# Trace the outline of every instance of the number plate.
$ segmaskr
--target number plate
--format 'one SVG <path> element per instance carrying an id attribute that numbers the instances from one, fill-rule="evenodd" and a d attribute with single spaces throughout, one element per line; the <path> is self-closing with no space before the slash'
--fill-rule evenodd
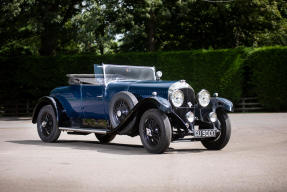
<path id="1" fill-rule="evenodd" d="M 216 131 L 214 130 L 207 129 L 203 130 L 195 130 L 194 135 L 194 137 L 215 137 L 216 135 Z"/>

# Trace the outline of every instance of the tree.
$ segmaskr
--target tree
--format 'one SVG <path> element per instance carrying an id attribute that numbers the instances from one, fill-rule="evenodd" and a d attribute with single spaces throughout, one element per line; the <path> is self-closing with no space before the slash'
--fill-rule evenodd
<path id="1" fill-rule="evenodd" d="M 81 9 L 86 6 L 82 4 L 82 0 L 25 0 L 15 1 L 1 0 L 2 7 L 1 8 L 1 32 L 0 32 L 2 39 L 1 47 L 6 46 L 13 43 L 17 42 L 18 45 L 24 42 L 26 45 L 30 42 L 24 41 L 30 38 L 34 42 L 38 45 L 40 55 L 54 55 L 58 46 L 61 42 L 60 35 L 69 32 L 65 30 L 65 24 L 76 14 L 81 12 Z"/>
<path id="2" fill-rule="evenodd" d="M 286 3 L 282 0 L 252 0 L 248 1 L 242 0 L 220 3 L 211 3 L 206 1 L 198 0 L 164 1 L 166 0 L 157 1 L 157 0 L 152 1 L 148 0 L 139 2 L 138 1 L 124 0 L 123 7 L 125 7 L 127 15 L 132 18 L 130 27 L 125 30 L 122 49 L 123 51 L 130 50 L 138 51 L 167 50 L 173 50 L 177 49 L 181 50 L 199 48 L 231 48 L 239 46 L 285 45 L 286 45 Z M 141 43 L 135 45 L 134 42 Z"/>
<path id="3" fill-rule="evenodd" d="M 121 18 L 122 22 L 127 22 L 129 23 L 122 26 L 126 27 L 121 30 L 124 33 L 123 44 L 120 48 L 125 51 L 131 50 L 134 51 L 154 51 L 158 49 L 158 36 L 160 29 L 159 24 L 165 20 L 168 14 L 164 6 L 165 2 L 161 0 L 147 0 L 143 1 L 123 0 L 121 7 L 127 19 Z"/>
<path id="4" fill-rule="evenodd" d="M 71 25 L 77 30 L 77 34 L 75 38 L 82 52 L 94 52 L 98 53 L 102 55 L 106 53 L 110 53 L 112 49 L 116 49 L 117 45 L 115 41 L 115 37 L 116 33 L 115 28 L 115 22 L 119 20 L 117 17 L 118 13 L 118 5 L 119 7 L 118 1 L 114 0 L 115 1 L 110 0 L 108 1 L 99 1 L 95 2 L 88 7 L 81 13 L 72 18 Z"/>
<path id="5" fill-rule="evenodd" d="M 0 0 L 1 5 L 0 12 L 1 17 L 0 18 L 0 53 L 8 55 L 29 54 L 35 54 L 37 51 L 36 44 L 37 39 L 36 34 L 36 27 L 32 21 L 28 18 L 32 17 L 30 15 L 31 7 L 34 1 L 32 0 L 18 0 L 20 1 L 12 0 L 14 1 L 8 0 Z M 30 46 L 26 46 L 28 43 Z"/>
<path id="6" fill-rule="evenodd" d="M 37 23 L 39 30 L 41 45 L 39 51 L 41 55 L 54 55 L 57 47 L 60 40 L 60 35 L 68 32 L 65 29 L 65 25 L 72 17 L 78 13 L 80 13 L 82 8 L 86 6 L 86 4 L 82 3 L 82 0 L 36 0 L 33 6 L 32 11 L 34 17 Z"/>
<path id="7" fill-rule="evenodd" d="M 0 54 L 12 55 L 27 54 L 54 55 L 58 53 L 72 53 L 91 52 L 101 54 L 131 51 L 182 50 L 208 48 L 230 48 L 242 46 L 287 45 L 287 5 L 285 0 L 237 0 L 230 2 L 213 3 L 201 0 L 99 0 L 0 0 L 1 5 L 0 12 Z M 120 34 L 122 38 L 116 38 Z"/>

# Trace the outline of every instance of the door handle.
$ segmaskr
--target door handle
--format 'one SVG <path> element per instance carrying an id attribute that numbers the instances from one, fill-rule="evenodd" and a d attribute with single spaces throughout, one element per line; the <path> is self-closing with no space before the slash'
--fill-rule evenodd
<path id="1" fill-rule="evenodd" d="M 99 95 L 99 96 L 96 97 L 98 98 L 103 98 L 103 95 Z"/>

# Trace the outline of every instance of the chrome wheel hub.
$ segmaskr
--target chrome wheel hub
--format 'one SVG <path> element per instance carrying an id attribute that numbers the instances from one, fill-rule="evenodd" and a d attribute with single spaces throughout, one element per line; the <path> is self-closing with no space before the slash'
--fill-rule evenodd
<path id="1" fill-rule="evenodd" d="M 118 117 L 121 117 L 122 113 L 119 109 L 116 113 Z"/>
<path id="2" fill-rule="evenodd" d="M 150 137 L 152 136 L 152 132 L 151 129 L 147 128 L 146 127 L 146 132 L 147 136 L 151 136 Z"/>
<path id="3" fill-rule="evenodd" d="M 41 124 L 42 127 L 46 127 L 47 123 L 47 121 L 43 121 Z"/>

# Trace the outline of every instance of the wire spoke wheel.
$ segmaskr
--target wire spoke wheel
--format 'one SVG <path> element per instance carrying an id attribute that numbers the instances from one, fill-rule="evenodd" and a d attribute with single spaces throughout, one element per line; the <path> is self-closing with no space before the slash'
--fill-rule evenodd
<path id="1" fill-rule="evenodd" d="M 129 113 L 138 102 L 137 98 L 131 93 L 127 91 L 121 91 L 113 96 L 110 102 L 109 109 L 109 115 L 111 126 L 114 129 L 119 126 L 122 122 L 126 120 Z M 122 134 L 126 134 L 132 131 L 133 127 L 134 127 L 136 122 L 136 118 L 131 119 L 127 120 L 129 121 L 127 125 L 122 129 L 120 133 Z"/>
<path id="2" fill-rule="evenodd" d="M 155 145 L 159 144 L 160 140 L 160 130 L 159 126 L 155 120 L 151 117 L 152 118 L 148 118 L 145 123 L 144 135 L 146 139 L 149 143 L 151 145 Z"/>
<path id="3" fill-rule="evenodd" d="M 51 134 L 53 127 L 53 119 L 51 115 L 52 114 L 50 114 L 47 112 L 43 114 L 41 118 L 41 125 L 40 123 L 41 130 L 43 134 L 43 135 L 48 136 Z"/>
<path id="4" fill-rule="evenodd" d="M 144 113 L 141 117 L 139 125 L 139 132 L 141 140 L 146 150 L 152 153 L 156 153 L 157 154 L 165 152 L 168 148 L 170 144 L 171 140 L 171 125 L 167 115 L 157 109 L 150 109 L 145 112 Z"/>
<path id="5" fill-rule="evenodd" d="M 117 125 L 119 125 L 127 116 L 130 110 L 130 109 L 128 105 L 125 101 L 120 99 L 120 100 L 117 101 L 114 106 L 113 110 L 113 114 L 114 118 L 116 121 Z"/>
<path id="6" fill-rule="evenodd" d="M 43 106 L 40 111 L 37 118 L 37 128 L 39 136 L 43 142 L 56 142 L 59 137 L 61 132 L 58 127 L 57 123 L 57 119 L 53 108 L 51 105 L 45 105 L 47 106 Z"/>

